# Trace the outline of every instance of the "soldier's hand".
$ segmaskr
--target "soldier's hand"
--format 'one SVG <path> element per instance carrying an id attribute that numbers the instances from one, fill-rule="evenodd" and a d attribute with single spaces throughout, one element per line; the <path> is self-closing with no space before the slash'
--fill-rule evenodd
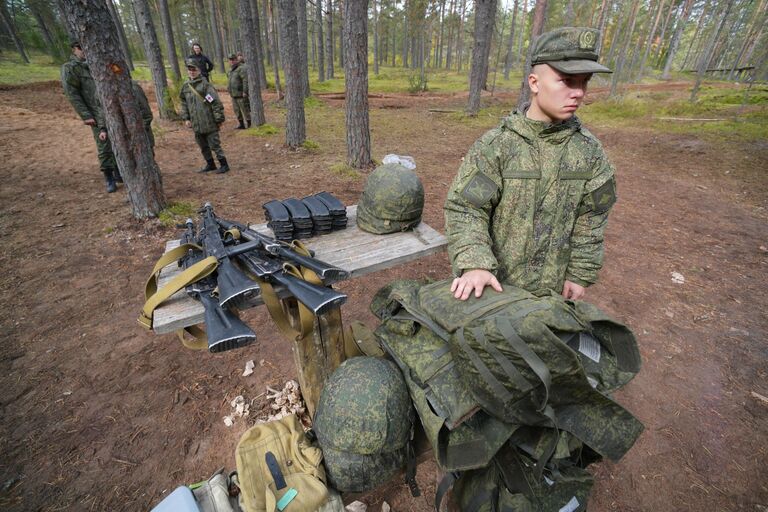
<path id="1" fill-rule="evenodd" d="M 99 140 L 104 141 L 106 141 L 108 137 L 108 135 L 106 131 L 101 131 L 98 136 Z"/>
<path id="2" fill-rule="evenodd" d="M 451 286 L 451 291 L 458 300 L 466 300 L 474 290 L 475 297 L 481 297 L 485 287 L 490 285 L 496 291 L 501 292 L 502 288 L 499 282 L 496 278 L 490 271 L 482 269 L 475 269 L 464 272 L 462 276 L 454 279 Z"/>
<path id="3" fill-rule="evenodd" d="M 184 123 L 187 128 L 191 128 L 192 125 L 190 120 L 186 120 Z"/>
<path id="4" fill-rule="evenodd" d="M 579 300 L 583 298 L 585 294 L 585 287 L 572 282 L 566 280 L 563 288 L 562 295 L 565 299 L 570 300 Z"/>
<path id="5" fill-rule="evenodd" d="M 94 119 L 86 119 L 85 121 L 84 119 L 84 124 L 90 126 L 95 126 L 96 124 L 96 120 Z"/>

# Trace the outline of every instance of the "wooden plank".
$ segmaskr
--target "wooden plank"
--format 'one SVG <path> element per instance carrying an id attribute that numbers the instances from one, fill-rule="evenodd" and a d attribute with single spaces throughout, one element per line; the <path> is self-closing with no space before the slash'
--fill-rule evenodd
<path id="1" fill-rule="evenodd" d="M 356 224 L 356 205 L 347 207 L 348 227 L 343 230 L 312 238 L 307 241 L 317 258 L 351 272 L 351 277 L 357 277 L 404 263 L 438 252 L 446 247 L 447 241 L 444 236 L 423 222 L 410 231 L 385 235 L 375 235 L 360 230 Z M 203 321 L 203 309 L 200 303 L 190 298 L 181 290 L 154 312 L 153 330 L 158 334 L 165 334 Z M 172 265 L 161 271 L 158 285 L 162 286 L 176 275 L 181 270 Z M 250 226 L 261 232 L 272 236 L 271 230 L 264 224 Z M 178 240 L 167 242 L 166 251 L 178 245 Z M 260 299 L 256 299 L 250 305 L 255 306 L 261 304 Z"/>

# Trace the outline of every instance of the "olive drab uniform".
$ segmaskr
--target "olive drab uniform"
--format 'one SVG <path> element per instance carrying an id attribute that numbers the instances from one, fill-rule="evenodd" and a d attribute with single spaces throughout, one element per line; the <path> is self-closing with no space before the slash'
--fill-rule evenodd
<path id="1" fill-rule="evenodd" d="M 185 121 L 190 121 L 195 135 L 195 139 L 208 165 L 203 169 L 207 171 L 216 169 L 211 152 L 215 153 L 221 165 L 221 169 L 229 170 L 224 152 L 221 146 L 219 134 L 219 125 L 223 123 L 225 119 L 223 105 L 214 87 L 203 76 L 199 76 L 195 79 L 190 79 L 183 84 L 180 94 L 181 106 L 181 118 Z"/>
<path id="2" fill-rule="evenodd" d="M 114 190 L 114 180 L 119 177 L 116 163 L 109 139 L 102 142 L 99 138 L 99 133 L 107 131 L 105 117 L 96 90 L 95 83 L 91 75 L 88 63 L 72 55 L 69 61 L 64 64 L 61 69 L 61 81 L 65 94 L 75 110 L 84 122 L 89 119 L 95 120 L 96 124 L 91 127 L 94 139 L 96 143 L 101 170 L 104 174 L 108 184 L 108 189 Z"/>
<path id="3" fill-rule="evenodd" d="M 132 89 L 140 110 L 143 122 L 152 150 L 154 151 L 155 141 L 151 126 L 153 118 L 153 114 L 146 95 L 140 85 L 135 80 L 131 80 Z"/>
<path id="4" fill-rule="evenodd" d="M 251 123 L 250 108 L 248 98 L 248 88 L 247 69 L 245 64 L 237 62 L 233 65 L 228 73 L 228 91 L 232 99 L 233 104 L 233 108 L 239 123 L 238 128 L 244 128 L 246 124 L 249 127 Z"/>
<path id="5" fill-rule="evenodd" d="M 524 114 L 516 112 L 505 119 L 499 127 L 486 133 L 469 151 L 449 192 L 445 206 L 446 229 L 449 242 L 449 254 L 454 272 L 459 275 L 464 271 L 477 268 L 492 271 L 501 282 L 508 282 L 530 291 L 547 288 L 560 292 L 566 279 L 584 287 L 594 283 L 603 261 L 603 238 L 609 212 L 616 199 L 614 169 L 607 159 L 599 142 L 574 117 L 562 123 L 550 124 L 526 118 Z"/>

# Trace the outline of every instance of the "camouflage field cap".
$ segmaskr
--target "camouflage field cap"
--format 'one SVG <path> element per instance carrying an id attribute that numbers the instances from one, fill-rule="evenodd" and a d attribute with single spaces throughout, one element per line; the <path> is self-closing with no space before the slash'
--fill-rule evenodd
<path id="1" fill-rule="evenodd" d="M 598 58 L 597 47 L 601 34 L 599 30 L 590 28 L 563 27 L 543 34 L 535 41 L 531 56 L 532 65 L 546 63 L 560 72 L 569 74 L 592 73 L 612 73 L 610 69 L 597 63 Z"/>
<path id="2" fill-rule="evenodd" d="M 405 231 L 420 223 L 424 204 L 424 190 L 421 181 L 415 172 L 399 164 L 385 164 L 376 168 L 368 177 L 357 210 L 357 224 L 360 229 L 375 234 L 384 234 Z"/>
<path id="3" fill-rule="evenodd" d="M 237 55 L 233 53 L 232 53 L 228 55 L 228 60 L 233 60 L 237 59 Z"/>
<path id="4" fill-rule="evenodd" d="M 361 356 L 345 360 L 327 380 L 318 404 L 313 427 L 322 450 L 328 478 L 332 487 L 343 492 L 364 492 L 374 489 L 394 476 L 405 466 L 412 425 L 415 415 L 404 378 L 395 364 L 385 359 Z"/>
<path id="5" fill-rule="evenodd" d="M 198 63 L 193 59 L 186 59 L 185 63 L 187 68 L 191 68 L 200 69 Z"/>

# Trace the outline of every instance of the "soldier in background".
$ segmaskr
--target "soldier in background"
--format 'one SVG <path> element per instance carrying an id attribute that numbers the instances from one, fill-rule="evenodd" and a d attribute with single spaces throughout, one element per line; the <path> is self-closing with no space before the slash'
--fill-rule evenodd
<path id="1" fill-rule="evenodd" d="M 187 65 L 189 79 L 183 85 L 180 92 L 181 108 L 181 117 L 184 121 L 186 126 L 193 129 L 196 141 L 206 162 L 205 166 L 197 171 L 202 173 L 207 172 L 225 173 L 230 170 L 223 150 L 220 143 L 219 130 L 225 119 L 223 106 L 214 87 L 202 77 L 201 72 L 194 60 L 188 58 Z M 217 171 L 212 152 L 217 156 L 220 166 Z"/>
<path id="2" fill-rule="evenodd" d="M 228 91 L 232 99 L 233 108 L 239 123 L 236 129 L 244 129 L 251 126 L 251 122 L 250 111 L 248 99 L 248 83 L 246 67 L 238 58 L 235 54 L 229 55 L 230 69 L 227 74 L 228 78 Z"/>
<path id="3" fill-rule="evenodd" d="M 187 60 L 193 60 L 203 76 L 206 80 L 210 80 L 209 75 L 212 70 L 213 72 L 214 66 L 209 58 L 202 53 L 202 46 L 198 43 L 194 43 L 192 46 L 192 53 L 187 58 Z"/>
<path id="4" fill-rule="evenodd" d="M 131 80 L 132 89 L 140 110 L 145 130 L 147 134 L 153 154 L 154 156 L 154 151 L 155 141 L 151 125 L 153 118 L 153 114 L 149 104 L 149 102 L 141 86 L 135 80 Z"/>
<path id="5" fill-rule="evenodd" d="M 77 113 L 86 125 L 90 127 L 96 143 L 101 170 L 105 177 L 107 193 L 116 192 L 116 183 L 122 183 L 122 179 L 118 170 L 108 137 L 105 119 L 92 76 L 83 51 L 78 41 L 73 41 L 71 45 L 72 53 L 70 60 L 61 67 L 61 80 L 64 92 Z"/>
<path id="6" fill-rule="evenodd" d="M 598 63 L 596 44 L 600 36 L 599 30 L 584 28 L 562 28 L 539 36 L 532 49 L 532 70 L 528 77 L 532 98 L 530 106 L 505 118 L 499 127 L 488 132 L 474 144 L 465 158 L 449 191 L 444 209 L 449 255 L 456 278 L 451 286 L 455 297 L 465 301 L 473 292 L 478 298 L 487 285 L 500 292 L 502 283 L 510 283 L 530 291 L 550 289 L 572 300 L 582 299 L 587 287 L 595 282 L 603 261 L 603 238 L 609 212 L 616 199 L 614 170 L 597 139 L 583 127 L 574 114 L 583 101 L 592 74 L 611 71 Z"/>

